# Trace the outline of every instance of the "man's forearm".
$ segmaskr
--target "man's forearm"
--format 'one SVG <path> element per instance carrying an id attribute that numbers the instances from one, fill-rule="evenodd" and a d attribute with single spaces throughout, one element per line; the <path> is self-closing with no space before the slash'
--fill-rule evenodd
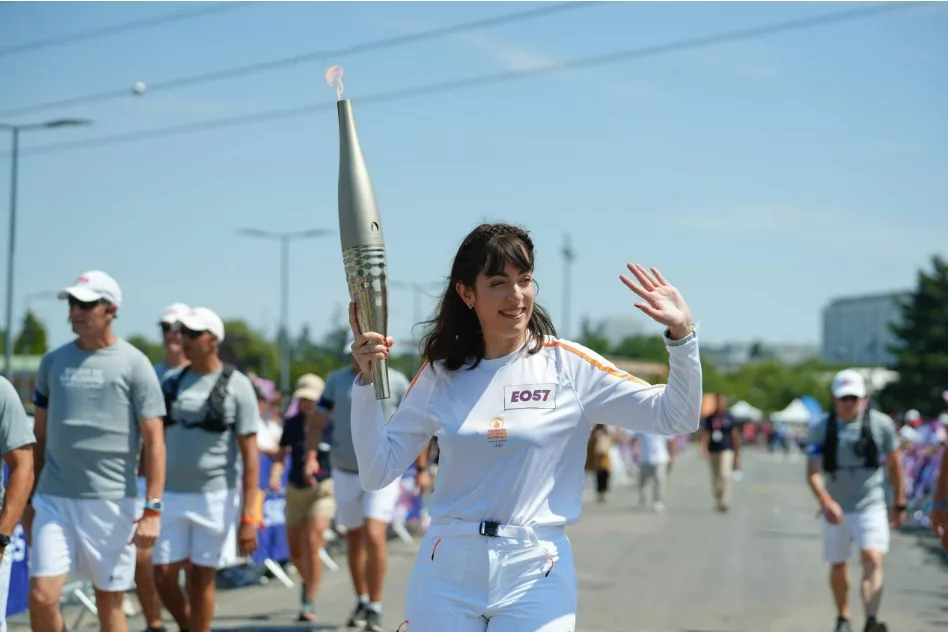
<path id="1" fill-rule="evenodd" d="M 889 476 L 893 490 L 893 494 L 894 504 L 899 505 L 904 505 L 905 501 L 903 481 L 903 471 L 899 452 L 895 452 L 889 456 Z"/>
<path id="2" fill-rule="evenodd" d="M 942 502 L 946 501 L 946 494 L 948 494 L 948 449 L 942 456 L 939 476 L 936 483 L 936 487 L 933 499 L 936 502 Z"/>
<path id="3" fill-rule="evenodd" d="M 430 441 L 418 455 L 415 461 L 416 469 L 420 470 L 427 469 L 428 465 L 429 458 Z"/>
<path id="4" fill-rule="evenodd" d="M 144 450 L 146 489 L 146 498 L 143 500 L 157 499 L 161 499 L 163 495 L 166 476 L 166 447 L 163 440 L 152 441 L 145 445 Z"/>
<path id="5" fill-rule="evenodd" d="M 244 469 L 242 478 L 243 490 L 243 496 L 242 515 L 253 515 L 256 506 L 257 500 L 259 476 L 259 462 L 256 454 L 251 455 L 245 454 L 243 460 Z"/>
<path id="6" fill-rule="evenodd" d="M 37 440 L 33 447 L 33 469 L 34 477 L 28 498 L 31 499 L 35 492 L 40 480 L 41 473 L 45 465 L 45 440 L 40 440 L 37 436 Z"/>
<path id="7" fill-rule="evenodd" d="M 32 459 L 24 459 L 9 468 L 9 478 L 7 482 L 2 511 L 0 511 L 0 534 L 11 535 L 16 525 L 20 520 L 34 484 L 34 471 Z"/>
<path id="8" fill-rule="evenodd" d="M 825 487 L 822 474 L 819 472 L 809 471 L 807 474 L 807 481 L 811 490 L 816 498 L 822 503 L 826 499 L 830 498 L 830 497 Z"/>

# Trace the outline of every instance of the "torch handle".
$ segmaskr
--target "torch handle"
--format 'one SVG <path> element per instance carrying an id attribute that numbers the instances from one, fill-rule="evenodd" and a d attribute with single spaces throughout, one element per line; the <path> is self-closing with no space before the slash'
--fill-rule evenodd
<path id="1" fill-rule="evenodd" d="M 372 361 L 370 364 L 375 392 L 375 396 L 377 400 L 387 399 L 391 397 L 388 370 L 388 360 L 380 360 L 378 361 Z"/>

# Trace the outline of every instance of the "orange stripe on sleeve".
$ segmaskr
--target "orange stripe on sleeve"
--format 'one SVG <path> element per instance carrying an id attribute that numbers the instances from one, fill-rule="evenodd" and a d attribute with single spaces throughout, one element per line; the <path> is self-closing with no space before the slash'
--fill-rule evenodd
<path id="1" fill-rule="evenodd" d="M 559 347 L 568 351 L 578 356 L 592 365 L 596 368 L 620 379 L 625 379 L 644 386 L 651 386 L 651 384 L 626 372 L 605 364 L 585 353 L 571 346 L 560 341 L 556 341 L 551 343 L 545 343 L 544 347 Z"/>
<path id="2" fill-rule="evenodd" d="M 427 366 L 428 366 L 428 362 L 425 362 L 417 373 L 410 383 L 408 390 L 406 393 L 409 392 L 418 380 Z"/>

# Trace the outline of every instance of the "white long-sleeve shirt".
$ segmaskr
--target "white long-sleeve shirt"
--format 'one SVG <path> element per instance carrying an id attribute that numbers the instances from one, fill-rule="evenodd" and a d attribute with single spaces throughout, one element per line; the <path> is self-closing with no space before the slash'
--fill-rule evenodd
<path id="1" fill-rule="evenodd" d="M 440 448 L 438 482 L 429 504 L 432 523 L 491 520 L 515 526 L 546 526 L 572 524 L 581 516 L 586 448 L 591 426 L 600 423 L 654 434 L 675 435 L 693 432 L 698 429 L 702 396 L 702 376 L 697 340 L 693 333 L 679 342 L 665 341 L 671 358 L 668 385 L 651 385 L 617 369 L 601 356 L 579 344 L 549 337 L 543 349 L 530 356 L 525 349 L 497 359 L 484 360 L 473 370 L 447 371 L 440 362 L 423 366 L 398 410 L 386 425 L 372 385 L 363 385 L 357 376 L 353 390 L 352 433 L 362 486 L 369 491 L 384 488 L 404 472 L 434 435 Z"/>

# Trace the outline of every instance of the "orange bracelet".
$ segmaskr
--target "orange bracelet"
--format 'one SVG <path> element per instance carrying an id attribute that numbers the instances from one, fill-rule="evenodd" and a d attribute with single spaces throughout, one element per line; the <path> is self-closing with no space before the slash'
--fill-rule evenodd
<path id="1" fill-rule="evenodd" d="M 247 524 L 251 525 L 256 526 L 258 523 L 255 517 L 244 513 L 241 517 L 241 524 Z"/>
<path id="2" fill-rule="evenodd" d="M 161 512 L 145 508 L 143 512 L 142 516 L 133 522 L 136 524 L 146 517 L 161 517 Z"/>
<path id="3" fill-rule="evenodd" d="M 819 503 L 821 506 L 825 506 L 827 504 L 832 501 L 832 496 L 831 498 L 828 494 L 824 493 L 819 498 Z"/>

